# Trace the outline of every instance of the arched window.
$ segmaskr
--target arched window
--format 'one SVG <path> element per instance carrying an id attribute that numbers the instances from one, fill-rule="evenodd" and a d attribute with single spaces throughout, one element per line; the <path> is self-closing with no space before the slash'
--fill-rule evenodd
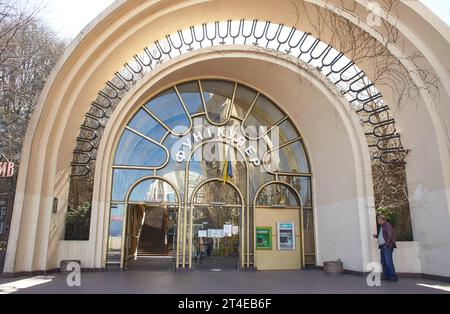
<path id="1" fill-rule="evenodd" d="M 201 228 L 207 221 L 212 229 L 222 228 L 212 216 L 227 217 L 226 222 L 238 236 L 236 243 L 243 245 L 240 254 L 240 262 L 248 266 L 252 262 L 254 205 L 258 206 L 296 208 L 303 206 L 307 214 L 312 217 L 311 171 L 302 137 L 290 117 L 268 97 L 253 89 L 236 82 L 216 79 L 207 79 L 179 83 L 158 94 L 138 109 L 126 126 L 119 141 L 114 159 L 111 200 L 110 245 L 109 255 L 114 262 L 122 250 L 127 256 L 135 250 L 135 244 L 123 249 L 130 237 L 127 233 L 123 242 L 119 228 L 138 232 L 128 226 L 130 213 L 135 213 L 134 222 L 144 213 L 138 208 L 164 206 L 167 213 L 178 217 L 180 224 L 173 246 L 182 267 L 191 263 L 190 257 L 195 256 L 192 246 L 193 237 L 200 237 L 206 231 Z M 211 220 L 200 220 L 211 216 Z M 305 203 L 301 204 L 299 194 Z"/>
<path id="2" fill-rule="evenodd" d="M 133 188 L 130 194 L 128 199 L 128 203 L 145 203 L 178 204 L 178 197 L 173 187 L 166 182 L 158 179 L 149 179 L 141 182 Z"/>
<path id="3" fill-rule="evenodd" d="M 261 189 L 261 190 L 257 197 L 256 202 L 256 206 L 281 207 L 295 207 L 300 208 L 301 204 L 299 198 L 293 190 L 294 189 L 284 184 L 278 183 L 270 183 Z"/>

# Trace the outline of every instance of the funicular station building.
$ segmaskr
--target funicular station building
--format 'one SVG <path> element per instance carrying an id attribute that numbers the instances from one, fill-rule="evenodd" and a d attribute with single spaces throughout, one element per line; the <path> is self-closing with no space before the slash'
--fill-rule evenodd
<path id="1" fill-rule="evenodd" d="M 144 1 L 118 0 L 91 23 L 71 44 L 46 84 L 28 130 L 17 184 L 3 275 L 33 274 L 57 270 L 64 261 L 77 260 L 85 270 L 126 270 L 135 267 L 149 270 L 192 271 L 211 270 L 292 270 L 323 266 L 323 262 L 341 259 L 346 270 L 361 273 L 368 271 L 367 265 L 378 260 L 377 243 L 372 234 L 377 233 L 374 164 L 400 163 L 404 165 L 412 238 L 399 242 L 395 257 L 399 272 L 450 278 L 450 39 L 448 27 L 418 1 L 226 0 Z M 404 79 L 416 93 L 399 101 L 401 91 L 394 85 Z M 388 80 L 379 81 L 383 58 L 392 61 L 383 73 Z M 368 53 L 362 57 L 354 52 L 359 49 Z M 79 225 L 84 212 L 87 223 Z M 432 75 L 435 90 L 428 85 Z M 375 48 L 384 53 L 371 55 Z M 79 223 L 70 225 L 69 218 Z"/>

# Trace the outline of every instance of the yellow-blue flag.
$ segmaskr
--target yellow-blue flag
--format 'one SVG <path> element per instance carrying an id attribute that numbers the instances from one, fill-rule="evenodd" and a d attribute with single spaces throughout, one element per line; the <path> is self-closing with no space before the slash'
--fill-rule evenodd
<path id="1" fill-rule="evenodd" d="M 233 177 L 233 172 L 231 159 L 229 155 L 229 149 L 224 163 L 223 174 L 223 179 L 224 183 L 228 183 L 229 179 Z"/>

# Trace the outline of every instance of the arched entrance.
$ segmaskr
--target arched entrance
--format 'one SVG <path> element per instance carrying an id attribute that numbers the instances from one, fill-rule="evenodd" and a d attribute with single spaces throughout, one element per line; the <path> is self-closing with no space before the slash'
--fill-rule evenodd
<path id="1" fill-rule="evenodd" d="M 198 270 L 211 270 L 215 271 L 228 270 L 240 270 L 243 257 L 243 226 L 244 200 L 242 195 L 237 186 L 230 182 L 226 182 L 220 179 L 213 179 L 205 182 L 198 187 L 194 193 L 191 201 L 192 207 L 192 222 L 190 231 L 192 241 L 191 250 L 193 269 Z"/>
<path id="2" fill-rule="evenodd" d="M 286 184 L 292 180 L 298 181 L 296 194 L 305 193 L 305 198 L 311 200 L 311 171 L 301 135 L 287 113 L 262 93 L 236 82 L 217 79 L 200 80 L 183 82 L 162 91 L 137 110 L 126 126 L 118 142 L 114 160 L 111 204 L 125 207 L 122 241 L 114 241 L 122 245 L 120 266 L 125 269 L 140 260 L 171 258 L 175 269 L 214 270 L 230 270 L 251 269 L 255 267 L 255 216 L 256 204 L 252 203 L 266 183 L 282 181 Z M 171 226 L 174 232 L 167 232 L 165 217 L 177 215 Z M 107 257 L 107 267 L 117 262 L 109 250 Z M 110 227 L 117 215 L 111 212 Z M 308 210 L 312 213 L 313 209 L 310 201 Z M 156 223 L 161 228 L 149 228 Z M 298 250 L 303 251 L 303 245 L 299 245 Z M 172 244 L 167 243 L 168 238 L 173 240 Z M 158 247 L 154 242 L 166 245 Z M 315 263 L 314 255 L 310 262 Z"/>
<path id="3" fill-rule="evenodd" d="M 178 212 L 180 207 L 180 196 L 172 183 L 162 177 L 150 176 L 139 180 L 128 190 L 125 203 L 111 206 L 108 249 L 108 257 L 110 265 L 117 265 L 124 269 L 173 270 L 176 264 L 176 256 L 178 241 Z"/>
<path id="4" fill-rule="evenodd" d="M 420 235 L 417 242 L 405 249 L 412 256 L 405 261 L 418 260 L 412 272 L 449 276 L 448 266 L 450 259 L 449 240 L 448 200 L 450 159 L 448 151 L 449 83 L 448 60 L 444 58 L 449 49 L 448 40 L 438 31 L 442 28 L 420 3 L 413 5 L 398 0 L 395 12 L 384 9 L 382 20 L 389 27 L 381 28 L 370 24 L 367 17 L 370 12 L 368 3 L 355 0 L 356 8 L 349 12 L 346 3 L 312 0 L 298 1 L 237 0 L 232 3 L 224 0 L 204 1 L 122 1 L 117 2 L 85 30 L 68 50 L 43 91 L 31 121 L 23 151 L 4 272 L 10 274 L 57 269 L 61 260 L 81 260 L 85 268 L 102 269 L 109 260 L 106 255 L 110 211 L 124 211 L 125 197 L 117 191 L 111 192 L 111 182 L 119 178 L 127 188 L 143 177 L 163 174 L 165 158 L 155 166 L 141 165 L 133 169 L 122 169 L 112 159 L 118 138 L 134 109 L 144 98 L 149 99 L 164 87 L 188 79 L 211 76 L 239 80 L 266 92 L 283 105 L 302 128 L 310 152 L 314 157 L 314 185 L 317 228 L 317 265 L 343 256 L 346 269 L 362 272 L 375 256 L 372 251 L 376 247 L 370 236 L 375 231 L 372 180 L 368 147 L 363 129 L 354 111 L 346 110 L 350 102 L 363 104 L 369 95 L 355 84 L 360 78 L 352 75 L 345 77 L 329 68 L 339 60 L 329 53 L 332 46 L 344 51 L 353 36 L 333 36 L 334 31 L 347 30 L 323 25 L 320 14 L 298 20 L 316 6 L 325 13 L 346 20 L 351 28 L 368 36 L 356 36 L 363 40 L 374 39 L 376 45 L 385 46 L 396 61 L 407 69 L 406 77 L 420 88 L 420 94 L 412 98 L 401 108 L 393 108 L 405 148 L 414 148 L 407 158 L 408 191 L 412 192 L 412 209 L 415 232 Z M 99 147 L 97 158 L 92 158 L 93 188 L 85 193 L 89 200 L 92 192 L 92 219 L 89 241 L 61 241 L 69 191 L 70 162 L 87 167 L 95 147 Z M 273 25 L 263 33 L 258 22 L 246 32 L 245 42 L 253 48 L 223 44 L 234 42 L 235 33 L 226 32 L 227 22 L 220 22 L 217 36 L 205 36 L 205 41 L 211 41 L 211 49 L 192 50 L 201 44 L 189 45 L 189 36 L 190 26 L 217 21 L 238 21 L 242 18 L 251 23 L 255 19 L 295 26 L 311 36 L 299 37 L 287 27 L 277 35 L 278 25 Z M 417 56 L 417 51 L 422 54 L 420 65 L 437 72 L 440 97 L 432 97 L 420 72 L 419 65 L 403 56 Z M 367 78 L 374 82 L 378 58 L 356 59 L 352 62 L 367 71 Z M 156 41 L 157 52 L 151 60 L 132 57 L 149 43 Z M 396 104 L 396 95 L 391 95 L 388 84 L 375 83 L 388 104 Z M 177 37 L 171 36 L 171 46 L 160 40 L 169 34 L 185 35 L 187 49 L 181 48 Z M 275 45 L 278 52 L 295 52 L 294 58 L 261 49 L 268 40 Z M 325 83 L 324 75 L 350 84 L 351 90 Z M 301 51 L 313 67 L 297 60 L 299 47 L 293 48 L 302 37 L 305 47 Z M 106 115 L 100 111 L 102 105 L 119 109 L 110 114 L 111 122 L 104 124 Z M 76 150 L 82 151 L 78 159 L 73 158 L 74 144 L 80 132 L 80 124 L 82 130 Z M 398 40 L 389 41 L 391 26 L 398 31 Z M 52 214 L 52 198 L 59 199 L 59 208 Z M 121 74 L 127 81 L 126 85 L 121 84 L 113 73 Z M 342 45 L 333 45 L 332 37 L 343 39 Z M 387 155 L 392 147 L 380 147 Z M 261 183 L 273 181 L 277 178 L 265 178 Z M 307 6 L 301 10 L 296 10 L 302 2 Z M 397 75 L 393 75 L 389 80 L 396 82 Z M 245 263 L 253 264 L 251 256 Z M 173 54 L 178 51 L 183 55 L 178 57 Z M 184 212 L 186 200 L 182 198 Z M 113 164 L 115 173 L 111 179 Z M 90 125 L 94 130 L 85 130 Z"/>
<path id="5" fill-rule="evenodd" d="M 265 227 L 256 227 L 255 255 L 255 268 L 262 270 L 284 269 L 289 270 L 299 269 L 305 266 L 305 237 L 311 236 L 304 231 L 304 215 L 301 197 L 296 186 L 301 183 L 293 177 L 290 183 L 279 181 L 269 182 L 261 187 L 258 192 L 254 201 L 255 213 L 255 225 Z"/>

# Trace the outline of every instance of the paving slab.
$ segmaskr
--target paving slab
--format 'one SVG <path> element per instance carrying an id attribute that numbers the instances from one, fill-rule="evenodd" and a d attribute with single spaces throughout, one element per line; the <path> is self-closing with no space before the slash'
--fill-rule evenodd
<path id="1" fill-rule="evenodd" d="M 184 272 L 180 273 L 168 272 L 152 272 L 140 271 L 85 273 L 81 273 L 81 287 L 68 287 L 67 282 L 67 276 L 59 274 L 21 278 L 0 278 L 0 294 L 10 293 L 25 294 L 163 294 L 303 294 L 410 294 L 450 294 L 450 283 L 417 278 L 400 278 L 398 282 L 382 282 L 381 287 L 369 287 L 365 277 L 348 274 L 337 276 L 326 276 L 321 270 L 304 270 L 302 271 L 278 271 L 244 272 L 225 271 L 221 272 Z"/>

